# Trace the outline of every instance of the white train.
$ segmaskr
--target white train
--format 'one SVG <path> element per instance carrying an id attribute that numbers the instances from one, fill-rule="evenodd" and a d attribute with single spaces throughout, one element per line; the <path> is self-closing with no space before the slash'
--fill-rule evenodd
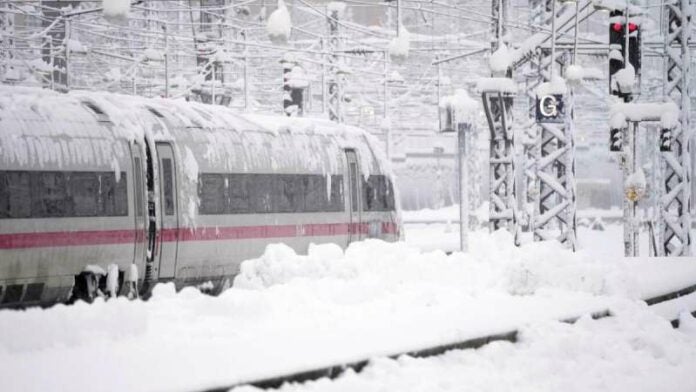
<path id="1" fill-rule="evenodd" d="M 240 114 L 226 108 L 169 100 L 84 92 L 61 94 L 36 89 L 4 88 L 0 90 L 0 307 L 43 305 L 74 299 L 90 299 L 104 291 L 145 295 L 155 282 L 174 281 L 177 287 L 206 284 L 214 293 L 229 285 L 243 260 L 260 256 L 268 243 L 283 242 L 304 253 L 310 243 L 334 242 L 345 248 L 350 242 L 366 238 L 398 240 L 401 230 L 392 177 L 371 135 L 359 129 L 319 120 Z"/>

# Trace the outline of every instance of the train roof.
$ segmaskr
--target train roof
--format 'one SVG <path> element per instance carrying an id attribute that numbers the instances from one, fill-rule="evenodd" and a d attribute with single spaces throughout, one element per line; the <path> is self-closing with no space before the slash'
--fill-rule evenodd
<path id="1" fill-rule="evenodd" d="M 0 93 L 0 163 L 13 163 L 66 166 L 76 162 L 89 162 L 107 155 L 109 150 L 118 149 L 117 140 L 142 140 L 145 136 L 156 142 L 184 138 L 194 140 L 207 140 L 211 151 L 208 156 L 220 155 L 226 143 L 210 143 L 210 140 L 231 139 L 239 136 L 247 140 L 261 134 L 283 136 L 275 139 L 288 139 L 287 135 L 319 135 L 337 148 L 354 148 L 367 158 L 362 160 L 363 173 L 390 170 L 381 148 L 375 148 L 379 142 L 367 132 L 359 128 L 316 118 L 292 118 L 284 116 L 241 112 L 225 107 L 191 102 L 179 99 L 148 98 L 102 92 L 76 91 L 65 94 L 38 88 L 2 86 Z M 312 161 L 312 151 L 302 151 L 305 159 Z M 119 157 L 127 152 L 113 151 Z"/>

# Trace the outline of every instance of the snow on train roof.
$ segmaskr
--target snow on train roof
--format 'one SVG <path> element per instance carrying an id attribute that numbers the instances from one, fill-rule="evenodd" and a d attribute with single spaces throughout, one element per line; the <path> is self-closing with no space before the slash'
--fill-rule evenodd
<path id="1" fill-rule="evenodd" d="M 230 135 L 230 131 L 246 134 L 264 133 L 277 135 L 281 133 L 300 134 L 319 134 L 327 136 L 340 148 L 355 148 L 362 157 L 363 173 L 389 170 L 388 162 L 379 148 L 370 148 L 380 142 L 362 129 L 320 119 L 290 118 L 284 116 L 240 113 L 228 108 L 180 100 L 156 98 L 147 98 L 102 92 L 76 91 L 65 94 L 37 88 L 11 87 L 0 87 L 0 150 L 3 161 L 24 164 L 31 162 L 42 166 L 56 164 L 61 167 L 82 162 L 92 162 L 108 155 L 124 156 L 128 151 L 114 151 L 110 154 L 105 154 L 116 139 L 141 140 L 146 136 L 154 140 L 173 140 L 173 131 L 161 126 L 158 117 L 164 119 L 178 130 L 184 129 L 192 134 L 198 130 L 224 130 L 223 135 Z M 304 160 L 311 162 L 321 161 L 314 151 L 303 151 Z M 223 156 L 225 151 L 208 151 L 206 157 Z M 101 119 L 113 125 L 110 130 L 98 125 Z M 207 149 L 222 150 L 228 146 L 212 144 Z M 38 140 L 27 135 L 50 137 Z M 43 123 L 46 127 L 35 127 L 39 123 Z"/>

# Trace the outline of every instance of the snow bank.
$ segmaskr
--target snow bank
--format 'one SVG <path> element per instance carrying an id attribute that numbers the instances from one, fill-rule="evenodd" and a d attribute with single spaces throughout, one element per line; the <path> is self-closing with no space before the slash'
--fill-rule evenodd
<path id="1" fill-rule="evenodd" d="M 660 364 L 642 361 L 636 372 L 664 371 L 675 379 L 691 382 L 693 373 L 673 373 L 670 366 L 695 366 L 685 333 L 672 332 L 668 323 L 647 315 L 644 305 L 606 297 L 612 293 L 633 298 L 642 294 L 639 278 L 649 279 L 651 287 L 664 288 L 680 280 L 695 280 L 696 268 L 690 260 L 651 262 L 650 274 L 638 274 L 642 261 L 603 260 L 572 253 L 553 243 L 536 243 L 517 248 L 508 233 L 501 231 L 493 234 L 472 233 L 470 253 L 447 255 L 440 251 L 424 253 L 404 243 L 387 243 L 373 239 L 352 244 L 345 252 L 333 245 L 312 245 L 307 255 L 299 255 L 285 245 L 270 245 L 262 257 L 244 262 L 233 287 L 216 297 L 205 296 L 193 287 L 176 292 L 173 283 L 157 285 L 150 301 L 100 300 L 90 306 L 84 304 L 23 311 L 0 311 L 0 375 L 7 390 L 38 391 L 55 389 L 56 384 L 65 390 L 98 389 L 109 391 L 197 390 L 427 347 L 522 327 L 521 343 L 497 354 L 499 343 L 477 351 L 458 352 L 452 355 L 491 355 L 498 359 L 488 365 L 492 371 L 506 368 L 505 356 L 548 366 L 559 360 L 596 362 L 598 353 L 622 355 L 628 366 L 643 352 L 664 358 Z M 629 305 L 637 309 L 637 316 L 620 323 L 611 346 L 601 337 L 606 325 L 587 319 L 572 327 L 550 321 L 611 307 L 620 317 Z M 615 363 L 597 362 L 597 370 L 613 370 Z M 512 385 L 525 386 L 541 378 L 525 376 L 524 382 Z M 681 348 L 679 356 L 673 353 L 677 343 Z M 466 374 L 471 364 L 458 369 Z M 558 369 L 565 378 L 570 370 Z M 623 374 L 607 380 L 623 380 Z M 536 361 L 529 360 L 531 354 L 538 356 Z"/>
<path id="2" fill-rule="evenodd" d="M 267 25 L 266 27 L 269 38 L 274 44 L 283 44 L 287 42 L 291 34 L 292 26 L 290 16 L 284 0 L 278 0 L 277 9 L 271 13 L 268 19 Z"/>

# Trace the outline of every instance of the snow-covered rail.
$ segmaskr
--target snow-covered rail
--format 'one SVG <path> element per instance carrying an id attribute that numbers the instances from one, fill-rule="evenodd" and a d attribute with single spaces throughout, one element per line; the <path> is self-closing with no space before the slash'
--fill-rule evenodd
<path id="1" fill-rule="evenodd" d="M 293 382 L 298 383 L 326 378 L 333 379 L 338 377 L 348 370 L 360 372 L 369 364 L 372 358 L 368 358 L 345 363 L 333 364 L 309 370 L 267 378 L 236 383 L 229 385 L 205 389 L 200 392 L 223 392 L 241 386 L 248 385 L 263 389 L 278 389 L 285 383 Z M 516 343 L 519 332 L 517 328 L 508 331 L 488 334 L 455 342 L 414 350 L 396 353 L 383 356 L 393 359 L 403 356 L 422 358 L 440 355 L 452 350 L 478 349 L 492 342 L 506 341 Z M 675 307 L 673 302 L 685 297 L 690 297 L 690 306 L 688 310 L 692 315 L 696 317 L 696 282 L 694 284 L 645 299 L 644 302 L 650 306 L 655 306 L 659 305 L 666 309 L 671 309 L 675 315 L 669 317 L 665 311 L 660 312 L 669 319 L 672 326 L 677 329 L 680 325 L 679 314 L 683 309 L 684 303 L 680 304 L 682 308 Z M 594 320 L 613 316 L 607 308 L 593 312 L 589 314 Z M 560 322 L 572 324 L 579 320 L 582 315 L 557 320 Z"/>

